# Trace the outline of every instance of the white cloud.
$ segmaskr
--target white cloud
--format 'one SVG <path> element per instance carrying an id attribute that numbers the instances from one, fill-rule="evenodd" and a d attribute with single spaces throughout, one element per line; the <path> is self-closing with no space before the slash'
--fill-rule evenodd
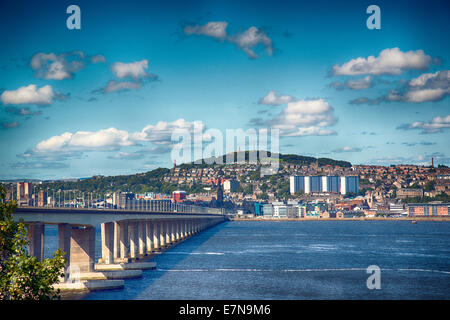
<path id="1" fill-rule="evenodd" d="M 392 89 L 385 95 L 374 99 L 370 99 L 366 97 L 362 97 L 353 100 L 349 103 L 356 104 L 378 104 L 382 102 L 396 102 L 394 101 L 413 103 L 431 102 L 440 101 L 450 94 L 450 70 L 442 70 L 434 73 L 425 73 L 407 82 L 400 88 L 396 90 Z"/>
<path id="2" fill-rule="evenodd" d="M 135 142 L 131 140 L 128 132 L 123 130 L 119 130 L 115 128 L 109 128 L 107 129 L 103 129 L 96 132 L 83 131 L 79 131 L 75 133 L 66 132 L 58 136 L 54 136 L 37 144 L 34 150 L 36 152 L 46 152 L 67 151 L 77 151 L 100 150 L 113 150 L 123 146 L 135 145 Z"/>
<path id="3" fill-rule="evenodd" d="M 51 104 L 53 99 L 55 95 L 51 86 L 49 85 L 44 86 L 38 89 L 36 85 L 30 84 L 31 85 L 21 87 L 16 90 L 6 90 L 2 93 L 1 98 L 3 105 L 14 104 L 32 104 L 47 105 Z"/>
<path id="4" fill-rule="evenodd" d="M 157 144 L 169 144 L 171 141 L 172 134 L 178 132 L 194 132 L 194 130 L 198 130 L 199 132 L 203 132 L 206 126 L 200 121 L 189 122 L 181 118 L 177 120 L 172 122 L 160 121 L 155 125 L 149 125 L 144 128 L 139 132 L 134 133 L 132 138 L 138 141 L 148 141 Z"/>
<path id="5" fill-rule="evenodd" d="M 373 81 L 371 76 L 367 76 L 359 79 L 353 79 L 355 80 L 350 79 L 344 82 L 336 81 L 331 83 L 329 87 L 335 88 L 339 90 L 344 90 L 342 89 L 348 88 L 354 90 L 360 90 L 369 88 L 373 86 Z"/>
<path id="6" fill-rule="evenodd" d="M 408 91 L 405 95 L 404 97 L 407 102 L 415 102 L 417 103 L 429 101 L 436 101 L 440 100 L 446 95 L 450 92 L 447 88 L 447 90 L 440 88 L 436 88 L 438 89 L 424 89 Z"/>
<path id="7" fill-rule="evenodd" d="M 334 131 L 326 128 L 333 125 L 337 122 L 337 118 L 334 115 L 334 110 L 327 102 L 322 99 L 317 99 L 315 100 L 299 100 L 291 102 L 281 111 L 279 115 L 272 119 L 266 121 L 265 124 L 269 125 L 280 130 L 280 135 L 291 136 L 322 135 L 333 135 L 337 133 Z"/>
<path id="8" fill-rule="evenodd" d="M 111 70 L 116 77 L 122 79 L 128 79 L 122 81 L 110 80 L 105 87 L 98 89 L 94 90 L 93 93 L 108 93 L 120 91 L 124 91 L 138 89 L 147 81 L 152 81 L 157 80 L 158 76 L 154 74 L 147 72 L 148 66 L 148 62 L 147 58 L 142 60 L 129 63 L 116 62 L 111 65 Z"/>
<path id="9" fill-rule="evenodd" d="M 450 94 L 450 70 L 443 70 L 432 73 L 425 73 L 409 81 L 405 88 L 403 88 L 403 93 L 393 90 L 388 95 L 386 99 L 389 101 L 401 101 L 418 103 L 430 101 L 438 101 Z"/>
<path id="10" fill-rule="evenodd" d="M 358 90 L 370 88 L 373 85 L 372 78 L 371 76 L 367 76 L 365 77 L 360 79 L 352 80 L 347 80 L 346 85 L 349 88 L 354 90 Z"/>
<path id="11" fill-rule="evenodd" d="M 336 153 L 353 152 L 361 152 L 363 148 L 355 147 L 344 146 L 344 147 L 333 150 L 332 152 Z"/>
<path id="12" fill-rule="evenodd" d="M 198 129 L 202 134 L 205 129 L 205 125 L 199 121 L 190 122 L 183 119 L 179 119 L 172 122 L 160 121 L 155 125 L 149 125 L 145 127 L 140 131 L 132 133 L 114 128 L 103 129 L 96 131 L 78 131 L 74 133 L 68 132 L 53 136 L 36 144 L 37 145 L 20 156 L 27 158 L 33 157 L 39 158 L 57 155 L 64 157 L 80 156 L 81 152 L 96 151 L 115 151 L 119 150 L 123 147 L 136 146 L 143 142 L 153 143 L 154 148 L 142 150 L 149 153 L 158 153 L 170 151 L 172 135 L 176 131 L 187 130 L 191 133 Z M 131 158 L 136 159 L 145 154 L 142 152 L 137 152 L 133 153 L 125 152 L 120 152 L 110 158 L 116 159 L 121 158 Z"/>
<path id="13" fill-rule="evenodd" d="M 102 63 L 106 62 L 106 58 L 103 55 L 99 54 L 97 55 L 91 56 L 90 59 L 91 63 Z"/>
<path id="14" fill-rule="evenodd" d="M 387 156 L 379 158 L 370 159 L 367 164 L 381 165 L 404 164 L 411 164 L 428 166 L 430 163 L 431 157 L 433 157 L 435 162 L 434 163 L 446 164 L 450 164 L 450 158 L 444 154 L 439 152 L 435 152 L 430 154 L 420 154 L 416 156 L 407 157 L 397 156 Z"/>
<path id="15" fill-rule="evenodd" d="M 228 23 L 226 22 L 208 22 L 207 24 L 202 26 L 198 25 L 187 25 L 184 29 L 184 33 L 187 35 L 204 35 L 219 39 L 225 39 L 227 35 L 226 30 Z"/>
<path id="16" fill-rule="evenodd" d="M 110 80 L 106 86 L 102 89 L 104 93 L 108 93 L 112 92 L 136 89 L 140 88 L 142 86 L 141 82 L 121 81 Z"/>
<path id="17" fill-rule="evenodd" d="M 147 58 L 142 60 L 129 63 L 117 62 L 111 65 L 111 69 L 115 76 L 119 78 L 132 78 L 136 80 L 141 78 L 148 77 L 149 75 L 146 70 L 148 69 L 148 62 Z"/>
<path id="18" fill-rule="evenodd" d="M 230 36 L 230 41 L 234 43 L 246 53 L 251 58 L 256 58 L 258 57 L 253 50 L 253 48 L 261 44 L 265 49 L 268 55 L 271 56 L 273 55 L 273 43 L 272 39 L 267 36 L 264 31 L 253 26 L 243 32 L 235 35 Z"/>
<path id="19" fill-rule="evenodd" d="M 440 116 L 434 117 L 431 121 L 427 122 L 422 121 L 418 121 L 408 124 L 403 124 L 396 129 L 411 130 L 421 130 L 421 134 L 427 134 L 443 132 L 446 129 L 450 129 L 450 114 L 442 117 Z"/>
<path id="20" fill-rule="evenodd" d="M 209 22 L 204 25 L 188 25 L 184 27 L 184 33 L 189 36 L 192 35 L 202 35 L 211 37 L 222 41 L 226 41 L 234 44 L 245 52 L 249 57 L 253 59 L 259 56 L 254 52 L 254 48 L 260 45 L 264 48 L 269 56 L 272 56 L 274 51 L 272 39 L 267 36 L 263 30 L 253 26 L 242 32 L 239 32 L 235 34 L 227 34 L 226 29 L 229 23 L 225 22 Z"/>
<path id="21" fill-rule="evenodd" d="M 337 76 L 342 75 L 350 76 L 367 74 L 376 75 L 388 74 L 389 75 L 397 75 L 401 74 L 406 70 L 423 70 L 428 69 L 433 60 L 430 56 L 425 54 L 423 50 L 420 50 L 403 52 L 398 48 L 394 48 L 390 49 L 385 49 L 381 51 L 378 57 L 370 56 L 366 58 L 360 57 L 351 60 L 345 63 L 340 66 L 336 64 L 332 67 L 333 74 Z"/>
<path id="22" fill-rule="evenodd" d="M 450 94 L 450 70 L 443 70 L 432 73 L 425 73 L 414 79 L 409 82 L 409 90 L 406 94 L 406 100 L 409 102 L 437 101 L 443 99 L 446 95 Z"/>
<path id="23" fill-rule="evenodd" d="M 124 152 L 120 151 L 112 156 L 107 157 L 110 159 L 122 160 L 120 159 L 134 160 L 138 160 L 143 158 L 145 153 L 138 151 L 130 153 L 128 152 Z"/>
<path id="24" fill-rule="evenodd" d="M 85 54 L 81 51 L 72 51 L 70 52 L 65 52 L 60 54 L 50 53 L 48 54 L 40 52 L 35 54 L 32 58 L 30 65 L 34 72 L 35 77 L 46 79 L 58 80 L 69 79 L 73 78 L 74 73 L 84 67 Z"/>
<path id="25" fill-rule="evenodd" d="M 276 92 L 272 90 L 267 93 L 267 95 L 262 98 L 258 101 L 258 104 L 271 105 L 273 105 L 272 106 L 285 104 L 291 102 L 295 100 L 295 98 L 291 96 L 287 95 L 280 95 L 276 96 Z"/>

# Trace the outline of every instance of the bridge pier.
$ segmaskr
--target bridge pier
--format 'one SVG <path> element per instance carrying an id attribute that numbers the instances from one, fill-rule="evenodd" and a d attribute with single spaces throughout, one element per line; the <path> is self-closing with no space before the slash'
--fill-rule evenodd
<path id="1" fill-rule="evenodd" d="M 66 223 L 61 223 L 63 224 L 58 224 L 58 248 L 62 250 L 65 254 L 64 256 L 66 260 L 65 273 L 66 273 L 68 268 L 70 265 L 70 257 L 71 237 L 72 227 L 71 225 Z"/>
<path id="2" fill-rule="evenodd" d="M 166 245 L 166 221 L 162 220 L 159 221 L 160 230 L 160 234 L 159 232 L 160 238 L 160 249 L 165 247 Z"/>
<path id="3" fill-rule="evenodd" d="M 31 223 L 27 225 L 28 232 L 29 238 L 29 245 L 28 249 L 30 255 L 36 257 L 41 262 L 44 258 L 44 237 L 45 225 L 40 222 L 34 222 L 36 223 Z"/>
<path id="4" fill-rule="evenodd" d="M 114 257 L 115 247 L 114 249 L 115 241 L 115 234 L 114 225 L 116 225 L 112 222 L 108 222 L 110 223 L 105 223 L 101 224 L 101 228 L 102 250 L 102 259 L 104 263 L 109 264 L 113 263 L 114 261 Z"/>
<path id="5" fill-rule="evenodd" d="M 126 220 L 122 220 L 124 221 L 119 221 L 118 226 L 119 241 L 120 247 L 120 259 L 124 259 L 128 257 L 129 253 L 129 247 L 128 226 L 128 221 Z"/>
<path id="6" fill-rule="evenodd" d="M 160 237 L 161 239 L 160 232 L 160 221 L 158 220 L 154 220 L 152 221 L 153 229 L 153 249 L 156 250 L 160 249 L 161 245 L 160 244 Z"/>
<path id="7" fill-rule="evenodd" d="M 177 227 L 177 219 L 172 219 L 170 222 L 171 235 L 171 239 L 170 239 L 172 244 L 176 242 L 177 241 L 176 237 Z"/>
<path id="8" fill-rule="evenodd" d="M 64 209 L 56 209 L 48 215 L 38 209 L 20 208 L 17 219 L 24 219 L 27 226 L 29 241 L 28 252 L 40 260 L 44 260 L 44 239 L 45 223 L 58 225 L 58 247 L 65 253 L 66 263 L 66 275 L 70 269 L 72 275 L 78 271 L 83 275 L 83 279 L 92 279 L 96 277 L 104 277 L 110 279 L 122 277 L 130 277 L 131 273 L 122 273 L 111 274 L 112 270 L 119 271 L 150 268 L 154 268 L 155 263 L 147 262 L 127 263 L 144 257 L 151 253 L 163 250 L 200 232 L 205 229 L 225 220 L 223 216 L 202 215 L 202 212 L 196 215 L 193 208 L 177 205 L 174 214 L 162 214 L 161 212 L 154 214 L 123 213 L 123 211 L 110 213 L 96 212 L 85 212 L 77 213 Z M 96 266 L 95 261 L 95 226 L 99 226 L 101 230 L 101 257 Z M 66 289 L 70 288 L 74 283 L 69 281 L 59 288 Z M 166 209 L 174 210 L 175 206 L 158 203 Z M 185 213 L 191 210 L 195 215 L 183 215 L 178 210 Z M 105 271 L 101 274 L 94 271 Z"/>
<path id="9" fill-rule="evenodd" d="M 181 241 L 181 221 L 182 223 L 181 219 L 177 219 L 176 222 L 176 242 Z"/>
<path id="10" fill-rule="evenodd" d="M 185 233 L 186 219 L 182 218 L 181 220 L 180 218 L 180 238 L 181 240 L 185 240 L 186 238 Z"/>
<path id="11" fill-rule="evenodd" d="M 193 224 L 192 219 L 187 219 L 188 231 L 188 235 L 190 238 L 193 234 Z"/>
<path id="12" fill-rule="evenodd" d="M 138 246 L 138 237 L 137 222 L 135 221 L 129 221 L 128 224 L 129 245 L 129 254 L 131 259 L 135 259 L 137 258 Z"/>
<path id="13" fill-rule="evenodd" d="M 95 228 L 90 226 L 86 227 L 72 228 L 71 233 L 70 261 L 70 266 L 77 266 L 81 272 L 90 272 L 94 271 L 95 247 Z"/>
<path id="14" fill-rule="evenodd" d="M 141 258 L 147 254 L 147 245 L 146 226 L 146 221 L 141 221 L 138 221 L 138 232 L 139 244 L 139 248 L 138 253 Z"/>
<path id="15" fill-rule="evenodd" d="M 145 221 L 146 235 L 146 252 L 149 253 L 153 252 L 154 248 L 154 237 L 153 233 L 154 231 L 153 224 L 155 223 L 149 220 L 147 221 Z"/>
<path id="16" fill-rule="evenodd" d="M 167 247 L 169 247 L 171 243 L 171 224 L 169 220 L 165 220 L 167 221 L 164 221 L 165 229 L 165 238 L 166 236 L 165 242 Z"/>

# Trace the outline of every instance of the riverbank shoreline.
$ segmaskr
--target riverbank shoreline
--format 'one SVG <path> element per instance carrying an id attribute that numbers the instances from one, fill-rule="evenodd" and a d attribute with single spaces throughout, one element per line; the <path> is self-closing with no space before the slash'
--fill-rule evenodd
<path id="1" fill-rule="evenodd" d="M 450 217 L 414 217 L 396 218 L 374 217 L 362 217 L 360 218 L 230 218 L 229 221 L 291 221 L 300 221 L 298 222 L 305 221 L 417 221 L 415 222 L 429 221 L 450 222 Z"/>

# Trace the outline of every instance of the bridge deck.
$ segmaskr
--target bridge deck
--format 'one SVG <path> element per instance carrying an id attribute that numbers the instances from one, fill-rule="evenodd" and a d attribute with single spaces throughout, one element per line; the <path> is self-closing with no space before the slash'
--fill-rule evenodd
<path id="1" fill-rule="evenodd" d="M 125 220 L 174 219 L 187 218 L 193 218 L 224 217 L 220 214 L 195 213 L 161 212 L 154 212 L 134 210 L 101 209 L 79 208 L 27 207 L 18 207 L 13 215 L 15 220 L 23 219 L 24 222 L 42 222 L 48 224 L 56 224 L 67 223 L 72 225 L 87 226 L 98 226 L 104 223 Z"/>

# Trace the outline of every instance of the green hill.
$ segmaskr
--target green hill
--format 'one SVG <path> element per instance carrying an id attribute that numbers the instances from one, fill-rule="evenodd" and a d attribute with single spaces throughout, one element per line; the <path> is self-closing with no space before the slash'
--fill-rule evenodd
<path id="1" fill-rule="evenodd" d="M 180 187 L 177 184 L 164 182 L 163 178 L 169 174 L 171 170 L 167 168 L 158 168 L 148 172 L 129 175 L 111 176 L 97 176 L 70 181 L 51 181 L 43 182 L 39 189 L 64 190 L 77 190 L 81 192 L 95 192 L 100 194 L 115 191 L 128 191 L 140 193 L 145 192 L 170 193 Z M 265 155 L 257 151 L 244 151 L 240 152 L 235 152 L 215 158 L 202 159 L 201 164 L 191 163 L 180 164 L 176 167 L 182 170 L 188 170 L 192 168 L 201 168 L 212 167 L 222 159 L 222 163 L 231 163 L 227 159 L 232 159 L 232 163 L 243 163 L 237 159 L 248 163 L 249 159 L 264 160 L 263 156 L 270 158 L 272 156 L 270 152 Z M 317 161 L 319 166 L 330 165 L 344 167 L 352 167 L 350 162 L 325 158 L 318 158 L 303 156 L 292 154 L 278 154 L 279 160 L 281 164 L 308 165 Z M 188 193 L 201 191 L 202 187 L 199 185 L 189 186 L 182 186 Z"/>
<path id="2" fill-rule="evenodd" d="M 254 160 L 256 159 L 259 162 L 272 157 L 271 152 L 265 152 L 266 158 L 262 158 L 263 155 L 260 155 L 260 151 L 239 151 L 231 153 L 218 157 L 213 157 L 205 159 L 199 160 L 195 162 L 195 165 L 201 165 L 202 167 L 206 167 L 210 164 L 220 164 L 218 163 L 226 164 L 224 163 L 230 164 L 231 159 L 235 163 L 237 163 L 239 158 L 245 162 L 249 162 L 249 159 Z M 352 165 L 350 162 L 346 161 L 330 159 L 331 158 L 316 158 L 307 156 L 303 156 L 294 154 L 277 154 L 281 164 L 282 163 L 286 164 L 303 165 L 309 165 L 317 161 L 319 166 L 323 166 L 328 165 L 344 167 L 351 167 Z M 193 167 L 194 163 L 189 163 L 180 165 L 181 168 Z"/>

